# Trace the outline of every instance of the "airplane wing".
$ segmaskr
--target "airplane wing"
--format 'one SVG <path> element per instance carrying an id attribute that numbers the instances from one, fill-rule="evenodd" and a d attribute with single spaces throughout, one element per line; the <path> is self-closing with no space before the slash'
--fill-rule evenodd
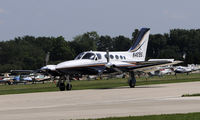
<path id="1" fill-rule="evenodd" d="M 130 71 L 140 71 L 145 72 L 152 71 L 156 69 L 156 67 L 160 67 L 164 66 L 177 64 L 183 62 L 181 61 L 166 61 L 162 60 L 160 61 L 154 61 L 138 62 L 134 63 L 120 62 L 117 61 L 110 63 L 112 65 L 112 69 L 113 69 L 118 72 L 121 71 L 127 72 Z"/>
<path id="2" fill-rule="evenodd" d="M 175 61 L 171 62 L 167 61 L 163 61 L 161 62 L 162 61 L 159 62 L 158 60 L 156 64 L 156 60 L 155 62 L 148 66 L 143 65 L 145 66 L 138 68 L 135 69 L 135 71 L 138 71 L 149 72 L 157 70 L 158 67 L 162 67 L 172 65 L 178 64 L 183 62 L 181 61 Z"/>
<path id="3" fill-rule="evenodd" d="M 34 70 L 10 70 L 11 73 L 30 73 L 34 72 Z"/>

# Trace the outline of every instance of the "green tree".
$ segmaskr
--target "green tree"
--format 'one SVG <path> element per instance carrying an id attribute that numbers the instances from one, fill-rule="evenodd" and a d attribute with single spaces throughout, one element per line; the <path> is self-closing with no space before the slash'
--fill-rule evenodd
<path id="1" fill-rule="evenodd" d="M 130 39 L 123 36 L 119 36 L 114 38 L 113 39 L 114 51 L 128 51 L 132 44 Z"/>
<path id="2" fill-rule="evenodd" d="M 71 45 L 72 49 L 74 50 L 76 55 L 84 51 L 89 51 L 91 50 L 96 51 L 97 49 L 97 42 L 99 38 L 99 36 L 96 32 L 92 31 L 94 32 L 89 32 L 82 34 L 84 35 L 79 35 L 75 37 L 73 41 L 72 41 L 70 45 Z"/>
<path id="3" fill-rule="evenodd" d="M 136 28 L 132 34 L 132 40 L 131 38 L 132 42 L 133 44 L 135 42 L 139 32 L 138 28 L 137 30 Z"/>
<path id="4" fill-rule="evenodd" d="M 57 63 L 63 61 L 70 60 L 74 58 L 74 53 L 72 51 L 68 42 L 67 43 L 61 35 L 60 37 L 58 37 L 53 40 L 53 44 L 52 51 L 48 51 L 50 52 L 50 60 L 54 61 L 54 63 Z"/>
<path id="5" fill-rule="evenodd" d="M 114 45 L 113 40 L 110 36 L 101 36 L 97 42 L 97 48 L 98 46 L 97 50 L 100 51 L 106 51 L 107 49 L 111 51 L 113 51 L 113 43 Z"/>

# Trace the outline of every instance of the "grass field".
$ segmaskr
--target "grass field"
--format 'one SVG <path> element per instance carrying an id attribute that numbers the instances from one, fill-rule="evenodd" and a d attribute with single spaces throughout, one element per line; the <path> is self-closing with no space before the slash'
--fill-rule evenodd
<path id="1" fill-rule="evenodd" d="M 141 116 L 137 116 L 121 117 L 105 118 L 97 119 L 95 120 L 200 120 L 200 113 L 190 113 L 186 114 L 173 114 L 159 115 L 155 115 Z"/>
<path id="2" fill-rule="evenodd" d="M 41 84 L 42 83 L 34 84 L 29 84 L 23 85 L 25 84 L 13 85 L 0 85 L 0 95 L 11 94 L 27 93 L 38 92 L 54 91 L 58 91 L 59 90 L 56 86 L 55 83 L 51 82 L 53 83 L 49 83 Z M 72 90 L 93 89 L 107 89 L 114 88 L 122 86 L 126 86 L 128 85 L 127 82 L 128 78 L 123 79 L 119 78 L 112 78 L 112 79 L 105 80 L 107 79 L 100 80 L 80 81 L 73 81 L 71 82 L 73 86 Z M 136 77 L 137 81 L 136 85 L 144 85 L 155 84 L 172 83 L 185 82 L 200 81 L 200 74 L 188 74 L 190 75 L 183 74 L 179 74 L 176 76 L 172 75 L 168 75 L 161 77 L 156 77 L 158 76 L 147 78 L 147 79 L 144 77 L 137 78 Z"/>
<path id="3" fill-rule="evenodd" d="M 200 93 L 195 93 L 193 94 L 185 94 L 181 96 L 183 97 L 191 97 L 200 96 Z"/>

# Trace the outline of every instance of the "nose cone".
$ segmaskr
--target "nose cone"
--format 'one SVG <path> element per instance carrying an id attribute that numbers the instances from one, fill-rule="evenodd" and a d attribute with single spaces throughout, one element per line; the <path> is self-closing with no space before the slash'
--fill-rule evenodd
<path id="1" fill-rule="evenodd" d="M 56 65 L 47 65 L 43 67 L 42 66 L 41 70 L 50 70 L 55 71 L 56 67 Z"/>

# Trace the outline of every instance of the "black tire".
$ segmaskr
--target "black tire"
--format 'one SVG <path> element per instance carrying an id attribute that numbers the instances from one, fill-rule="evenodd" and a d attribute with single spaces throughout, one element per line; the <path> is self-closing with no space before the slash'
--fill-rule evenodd
<path id="1" fill-rule="evenodd" d="M 65 84 L 63 83 L 59 83 L 59 87 L 60 91 L 65 91 Z"/>
<path id="2" fill-rule="evenodd" d="M 68 91 L 72 89 L 72 85 L 71 84 L 67 84 L 66 86 L 66 90 L 68 90 Z"/>
<path id="3" fill-rule="evenodd" d="M 135 83 L 137 83 L 133 80 L 129 80 L 129 83 L 128 81 L 130 88 L 135 88 Z"/>
<path id="4" fill-rule="evenodd" d="M 11 82 L 9 81 L 6 82 L 8 83 L 6 84 L 11 85 Z"/>

